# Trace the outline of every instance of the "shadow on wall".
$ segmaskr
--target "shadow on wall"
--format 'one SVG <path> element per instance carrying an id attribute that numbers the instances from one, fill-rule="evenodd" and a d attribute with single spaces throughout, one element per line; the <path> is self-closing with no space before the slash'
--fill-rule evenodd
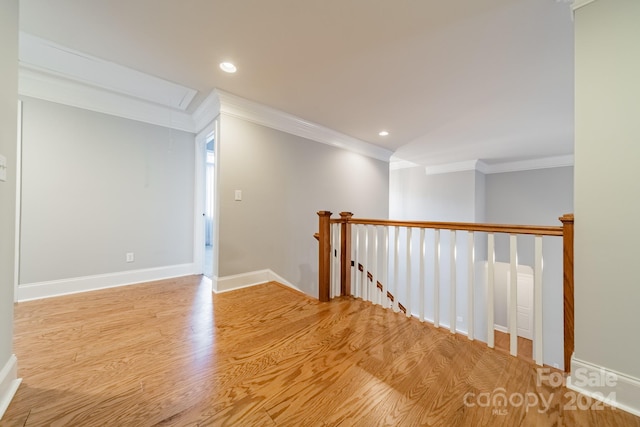
<path id="1" fill-rule="evenodd" d="M 314 271 L 309 264 L 299 264 L 299 278 L 296 284 L 300 290 L 313 297 L 316 298 L 318 297 L 318 271 L 316 270 Z"/>

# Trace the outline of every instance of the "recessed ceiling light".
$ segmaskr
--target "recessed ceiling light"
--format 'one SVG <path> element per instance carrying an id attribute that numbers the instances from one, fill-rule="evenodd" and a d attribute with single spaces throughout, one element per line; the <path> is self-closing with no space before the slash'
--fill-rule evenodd
<path id="1" fill-rule="evenodd" d="M 224 71 L 228 73 L 235 73 L 237 70 L 237 68 L 233 63 L 229 62 L 224 62 L 220 63 L 220 68 Z"/>
<path id="2" fill-rule="evenodd" d="M 389 132 L 385 130 L 379 132 L 379 136 L 388 136 L 389 134 Z"/>

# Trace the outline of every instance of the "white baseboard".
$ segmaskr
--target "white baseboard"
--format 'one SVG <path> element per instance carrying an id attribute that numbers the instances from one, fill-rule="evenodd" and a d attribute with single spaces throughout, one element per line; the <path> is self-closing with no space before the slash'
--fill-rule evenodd
<path id="1" fill-rule="evenodd" d="M 17 377 L 17 359 L 15 355 L 12 355 L 0 371 L 0 420 L 3 416 L 18 388 L 22 380 Z"/>
<path id="2" fill-rule="evenodd" d="M 212 280 L 212 289 L 214 293 L 221 293 L 258 285 L 271 281 L 276 281 L 293 289 L 302 292 L 299 288 L 269 269 L 221 277 L 214 277 Z"/>
<path id="3" fill-rule="evenodd" d="M 121 286 L 139 283 L 166 279 L 194 274 L 195 268 L 195 264 L 182 264 L 170 266 L 146 269 L 127 271 L 105 274 L 50 281 L 19 285 L 17 291 L 17 301 L 25 301 L 58 296 L 88 291 Z"/>
<path id="4" fill-rule="evenodd" d="M 571 374 L 567 381 L 567 388 L 575 391 L 637 416 L 640 416 L 640 379 L 635 378 L 612 370 L 577 359 L 573 356 L 571 362 Z"/>
<path id="5" fill-rule="evenodd" d="M 494 325 L 494 330 L 507 334 L 509 334 L 509 329 L 506 327 L 501 325 L 495 324 Z"/>

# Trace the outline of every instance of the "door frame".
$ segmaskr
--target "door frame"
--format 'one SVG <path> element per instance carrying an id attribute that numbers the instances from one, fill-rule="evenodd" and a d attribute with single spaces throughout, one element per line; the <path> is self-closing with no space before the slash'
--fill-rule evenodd
<path id="1" fill-rule="evenodd" d="M 18 100 L 17 105 L 17 113 L 16 168 L 16 195 L 15 224 L 14 237 L 15 241 L 14 254 L 14 302 L 18 302 L 18 296 L 20 272 L 20 256 L 21 222 L 21 215 L 22 195 L 21 191 L 22 179 L 22 144 L 23 104 L 22 100 Z"/>
<path id="2" fill-rule="evenodd" d="M 217 230 L 219 221 L 218 216 L 219 211 L 218 194 L 217 188 L 218 184 L 218 168 L 219 116 L 199 132 L 195 138 L 195 160 L 194 213 L 194 274 L 204 274 L 205 240 L 205 220 L 204 216 L 206 199 L 206 145 L 211 136 L 213 136 L 216 149 L 216 165 L 214 169 L 216 176 L 214 180 L 214 200 L 213 249 L 213 253 L 217 255 L 218 243 L 218 235 Z M 212 282 L 217 276 L 217 256 L 213 261 Z"/>

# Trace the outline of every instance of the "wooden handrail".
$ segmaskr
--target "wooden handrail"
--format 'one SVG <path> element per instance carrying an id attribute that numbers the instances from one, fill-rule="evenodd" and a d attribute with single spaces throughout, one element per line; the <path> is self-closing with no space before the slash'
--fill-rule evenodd
<path id="1" fill-rule="evenodd" d="M 485 232 L 519 234 L 550 236 L 563 236 L 563 226 L 516 225 L 477 223 L 451 222 L 402 221 L 375 219 L 351 218 L 347 221 L 352 224 L 390 226 L 452 230 L 474 231 Z M 340 219 L 331 220 L 332 223 L 342 223 L 346 220 Z"/>

